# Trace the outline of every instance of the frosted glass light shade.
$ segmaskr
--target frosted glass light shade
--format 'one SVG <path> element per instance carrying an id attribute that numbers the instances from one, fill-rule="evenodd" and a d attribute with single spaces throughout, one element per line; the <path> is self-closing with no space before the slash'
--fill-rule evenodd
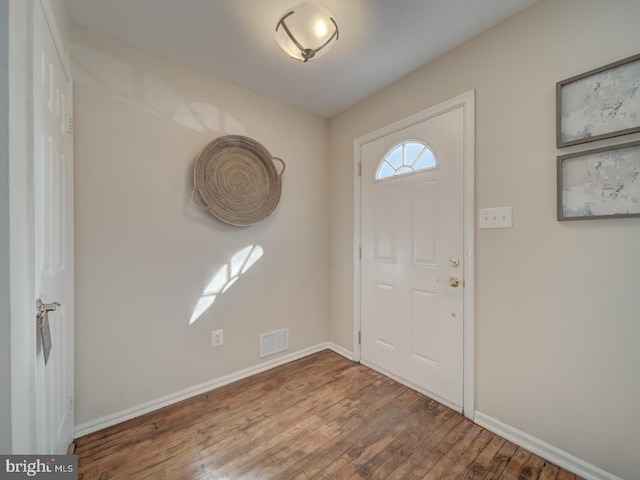
<path id="1" fill-rule="evenodd" d="M 338 38 L 338 27 L 331 13 L 322 7 L 310 4 L 302 4 L 286 10 L 280 18 L 276 26 L 276 39 L 281 48 L 291 57 L 302 62 L 306 62 L 312 58 L 317 58 L 323 55 L 328 51 Z"/>

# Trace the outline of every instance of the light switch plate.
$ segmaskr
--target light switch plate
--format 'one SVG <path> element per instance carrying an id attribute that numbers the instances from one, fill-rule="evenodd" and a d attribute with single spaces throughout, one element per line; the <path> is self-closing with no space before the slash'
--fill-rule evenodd
<path id="1" fill-rule="evenodd" d="M 479 229 L 500 228 L 512 228 L 512 206 L 507 207 L 487 208 L 479 210 Z"/>

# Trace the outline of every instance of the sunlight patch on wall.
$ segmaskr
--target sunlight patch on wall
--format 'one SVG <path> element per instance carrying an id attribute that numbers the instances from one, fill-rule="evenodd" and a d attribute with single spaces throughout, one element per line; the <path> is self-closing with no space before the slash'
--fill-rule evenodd
<path id="1" fill-rule="evenodd" d="M 248 246 L 232 256 L 229 262 L 221 267 L 211 280 L 204 290 L 194 309 L 189 322 L 190 325 L 196 322 L 214 303 L 217 297 L 223 294 L 245 273 L 263 256 L 263 250 L 261 246 Z"/>

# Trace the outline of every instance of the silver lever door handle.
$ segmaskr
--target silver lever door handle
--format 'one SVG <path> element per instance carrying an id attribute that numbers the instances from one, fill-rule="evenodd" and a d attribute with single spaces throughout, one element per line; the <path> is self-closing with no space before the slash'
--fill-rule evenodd
<path id="1" fill-rule="evenodd" d="M 36 303 L 37 311 L 37 317 L 38 317 L 47 312 L 52 311 L 56 311 L 58 307 L 62 306 L 59 302 L 55 302 L 47 304 L 42 302 L 39 298 Z"/>
<path id="2" fill-rule="evenodd" d="M 36 318 L 39 326 L 43 326 L 46 321 L 47 315 L 48 312 L 58 310 L 56 309 L 62 305 L 57 302 L 47 304 L 38 299 L 36 302 Z"/>

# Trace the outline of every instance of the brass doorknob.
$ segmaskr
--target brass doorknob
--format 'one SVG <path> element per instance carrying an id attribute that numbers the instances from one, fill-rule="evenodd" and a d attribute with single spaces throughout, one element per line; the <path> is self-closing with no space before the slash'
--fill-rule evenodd
<path id="1" fill-rule="evenodd" d="M 450 286 L 454 288 L 457 288 L 460 284 L 458 279 L 455 277 L 449 277 L 449 278 L 442 280 L 444 279 L 437 279 L 438 282 L 443 283 Z"/>

